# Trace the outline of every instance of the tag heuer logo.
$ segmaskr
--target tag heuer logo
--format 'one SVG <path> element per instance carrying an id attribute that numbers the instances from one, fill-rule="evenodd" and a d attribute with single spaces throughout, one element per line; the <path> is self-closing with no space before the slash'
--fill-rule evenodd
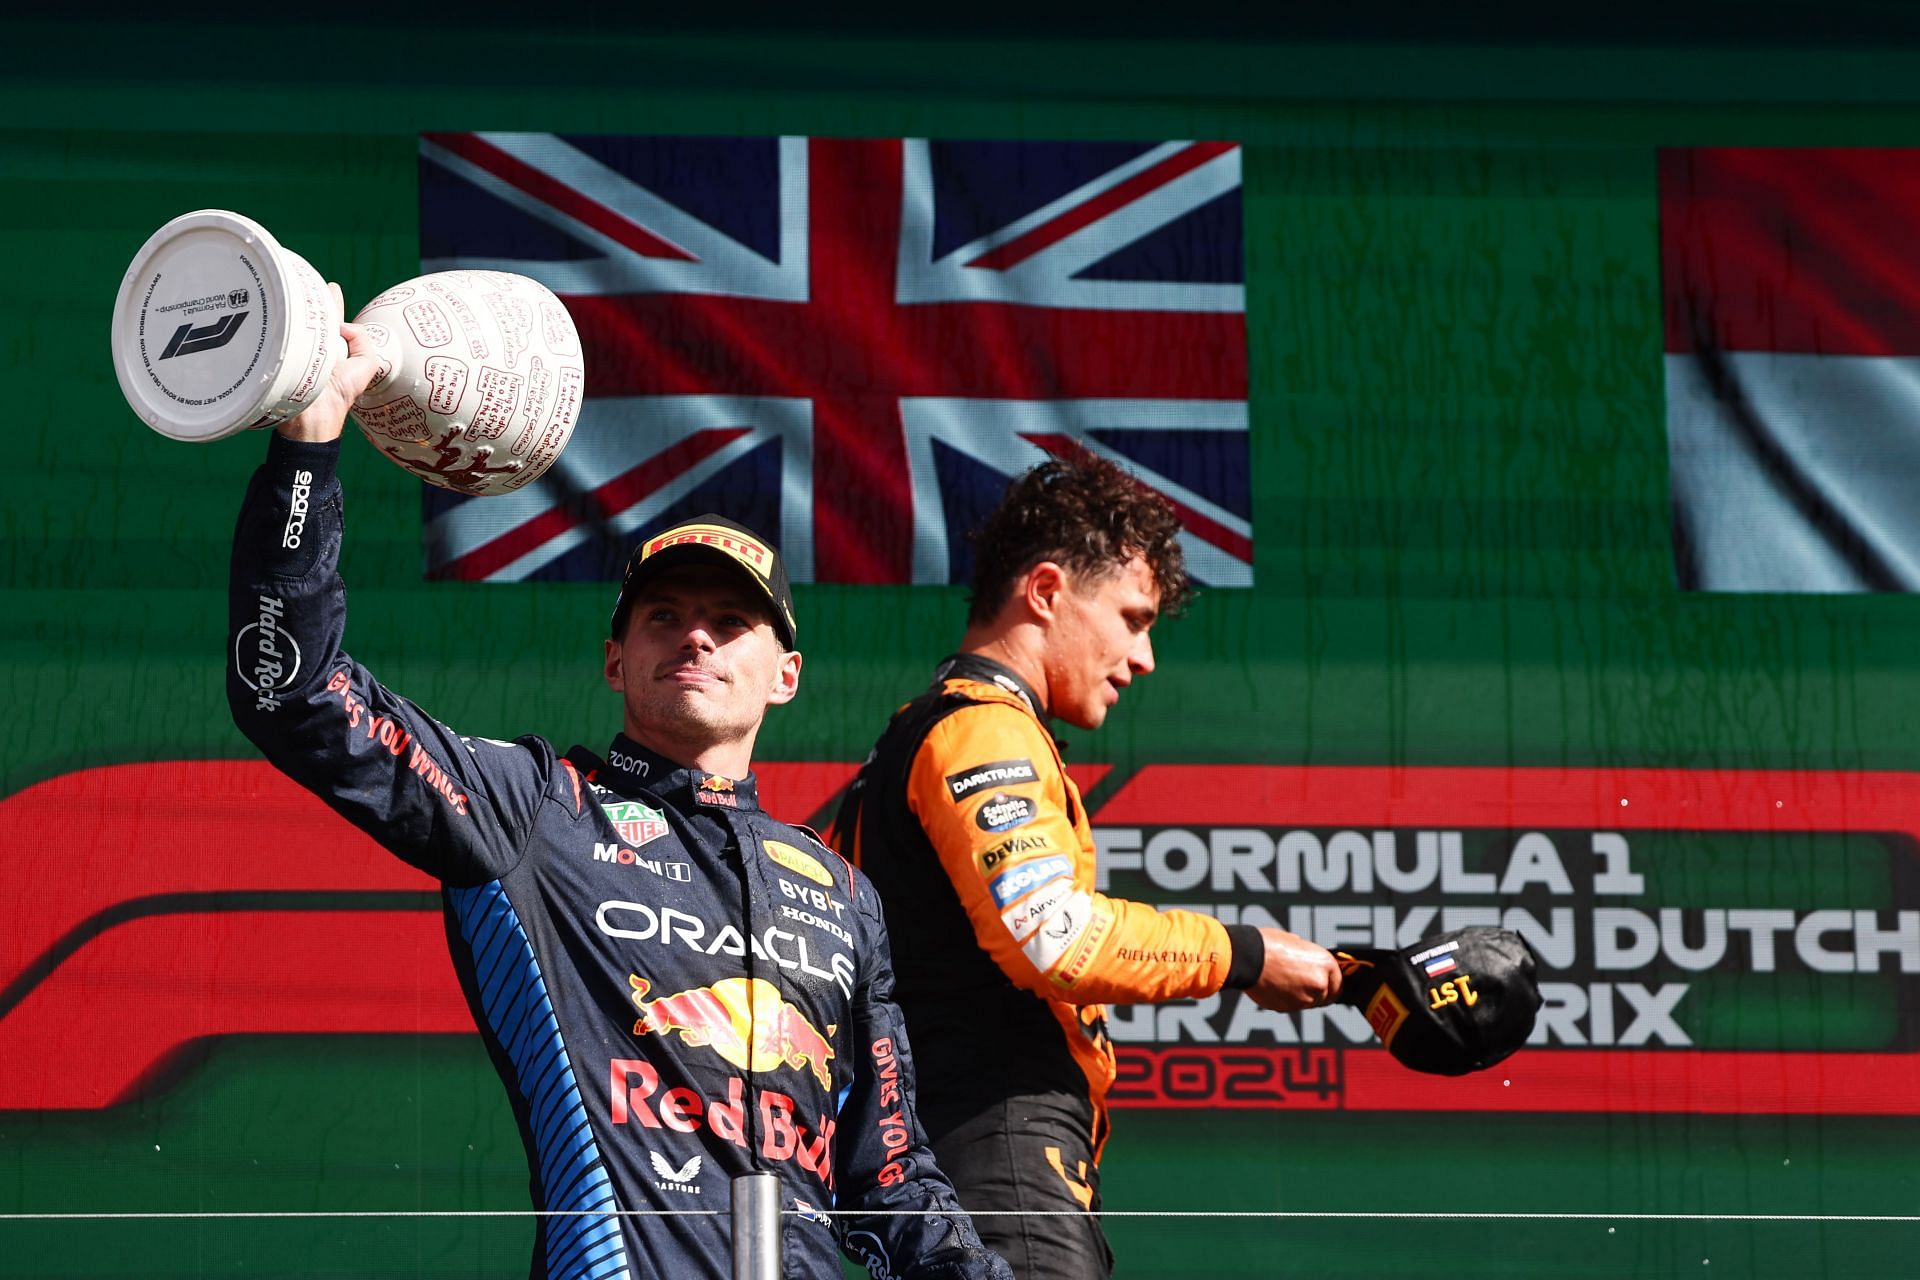
<path id="1" fill-rule="evenodd" d="M 670 829 L 661 811 L 635 801 L 624 801 L 616 804 L 605 804 L 601 806 L 609 821 L 624 843 L 632 847 L 637 847 L 668 834 Z"/>

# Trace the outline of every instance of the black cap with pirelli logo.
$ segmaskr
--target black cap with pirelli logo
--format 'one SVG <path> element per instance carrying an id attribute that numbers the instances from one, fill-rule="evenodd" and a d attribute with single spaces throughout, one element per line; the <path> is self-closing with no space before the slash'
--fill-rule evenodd
<path id="1" fill-rule="evenodd" d="M 1361 1009 L 1387 1049 L 1403 1064 L 1415 1070 L 1440 1075 L 1464 1075 L 1496 1064 L 1520 1048 L 1530 1034 L 1541 1002 L 1534 955 L 1525 940 L 1512 931 L 1489 927 L 1473 927 L 1435 935 L 1400 950 L 1355 949 L 1334 952 L 1344 974 L 1338 1001 Z"/>
<path id="2" fill-rule="evenodd" d="M 742 568 L 772 605 L 775 629 L 789 648 L 794 647 L 797 626 L 791 590 L 782 559 L 772 544 L 744 526 L 715 514 L 706 514 L 669 528 L 637 545 L 629 557 L 611 618 L 611 634 L 617 639 L 621 636 L 634 592 L 656 573 L 685 563 L 707 561 Z"/>

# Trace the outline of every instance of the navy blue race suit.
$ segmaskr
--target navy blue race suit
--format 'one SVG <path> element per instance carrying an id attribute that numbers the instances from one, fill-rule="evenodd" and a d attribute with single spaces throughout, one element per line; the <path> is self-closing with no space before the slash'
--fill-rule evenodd
<path id="1" fill-rule="evenodd" d="M 442 881 L 447 939 L 473 1015 L 511 1100 L 526 1149 L 538 1221 L 531 1272 L 540 1277 L 729 1276 L 731 1176 L 761 1168 L 781 1178 L 786 1276 L 838 1278 L 840 1249 L 882 1275 L 936 1278 L 1011 1277 L 1003 1261 L 985 1249 L 930 1153 L 914 1107 L 912 1061 L 898 1008 L 880 905 L 867 879 L 809 834 L 760 811 L 753 782 L 685 769 L 619 737 L 605 760 L 528 735 L 510 742 L 460 736 L 382 685 L 343 652 L 345 590 L 336 569 L 343 528 L 335 444 L 301 444 L 274 436 L 240 514 L 231 569 L 228 695 L 236 722 L 271 762 L 402 859 Z M 720 1216 L 619 1216 L 653 1210 L 720 1210 Z"/>

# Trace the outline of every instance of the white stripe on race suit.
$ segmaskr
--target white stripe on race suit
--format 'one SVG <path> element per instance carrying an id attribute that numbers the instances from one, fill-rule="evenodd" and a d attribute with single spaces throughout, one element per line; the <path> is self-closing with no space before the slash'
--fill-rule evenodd
<path id="1" fill-rule="evenodd" d="M 1035 968 L 1045 973 L 1058 964 L 1089 926 L 1093 915 L 1093 902 L 1086 892 L 1074 892 L 1064 902 L 1047 913 L 1037 930 L 1023 943 L 1022 950 Z"/>
<path id="2" fill-rule="evenodd" d="M 1071 881 L 1065 881 L 1043 887 L 1002 912 L 1001 918 L 1015 941 L 1023 943 L 1059 908 L 1074 895 Z"/>

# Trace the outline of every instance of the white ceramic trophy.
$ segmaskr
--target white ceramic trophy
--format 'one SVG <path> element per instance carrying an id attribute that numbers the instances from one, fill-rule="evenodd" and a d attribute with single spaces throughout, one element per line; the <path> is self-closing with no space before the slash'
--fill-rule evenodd
<path id="1" fill-rule="evenodd" d="M 173 439 L 203 443 L 291 417 L 318 395 L 334 362 L 346 354 L 324 279 L 301 257 L 283 248 L 259 223 L 225 210 L 199 210 L 171 220 L 145 242 L 123 278 L 112 320 L 112 342 L 119 384 L 133 410 L 154 430 Z"/>
<path id="2" fill-rule="evenodd" d="M 384 291 L 358 314 L 382 363 L 381 373 L 353 407 L 366 437 L 396 464 L 434 484 L 472 495 L 500 494 L 532 482 L 556 460 L 578 421 L 585 380 L 581 344 L 565 306 L 539 282 L 509 272 L 459 270 L 418 277 Z M 120 387 L 137 415 L 156 431 L 175 440 L 206 442 L 285 421 L 314 401 L 345 351 L 323 276 L 254 221 L 227 210 L 201 210 L 172 219 L 143 244 L 123 279 L 112 320 L 112 348 Z"/>
<path id="3" fill-rule="evenodd" d="M 568 311 L 546 287 L 523 275 L 483 270 L 455 270 L 418 277 L 386 290 L 362 309 L 355 322 L 365 326 L 384 367 L 380 376 L 356 402 L 354 413 L 368 439 L 398 465 L 434 484 L 471 494 L 496 494 L 522 487 L 546 471 L 566 445 L 578 420 L 585 382 L 581 345 Z"/>

